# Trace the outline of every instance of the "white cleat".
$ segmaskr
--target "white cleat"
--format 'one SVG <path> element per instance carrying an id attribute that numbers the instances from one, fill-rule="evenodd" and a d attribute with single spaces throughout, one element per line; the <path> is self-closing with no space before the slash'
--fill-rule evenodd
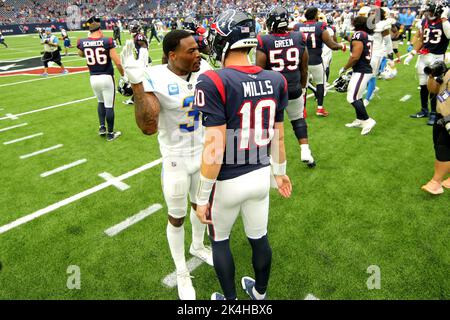
<path id="1" fill-rule="evenodd" d="M 204 262 L 211 266 L 214 266 L 213 262 L 212 251 L 210 247 L 203 247 L 199 249 L 194 249 L 193 245 L 191 244 L 189 252 L 190 252 L 190 254 L 198 258 Z"/>
<path id="2" fill-rule="evenodd" d="M 362 132 L 361 130 L 361 135 L 365 135 L 369 134 L 376 124 L 376 121 L 374 119 L 370 118 L 368 120 L 364 121 L 363 120 Z"/>
<path id="3" fill-rule="evenodd" d="M 307 149 L 301 151 L 301 161 L 305 163 L 311 168 L 315 167 L 315 162 L 311 152 L 311 150 Z"/>
<path id="4" fill-rule="evenodd" d="M 362 128 L 362 121 L 358 119 L 355 119 L 352 123 L 348 123 L 344 125 L 348 128 Z"/>
<path id="5" fill-rule="evenodd" d="M 178 295 L 180 300 L 196 300 L 196 295 L 194 287 L 193 287 L 191 278 L 189 271 L 188 271 L 178 274 L 177 275 L 177 281 Z"/>

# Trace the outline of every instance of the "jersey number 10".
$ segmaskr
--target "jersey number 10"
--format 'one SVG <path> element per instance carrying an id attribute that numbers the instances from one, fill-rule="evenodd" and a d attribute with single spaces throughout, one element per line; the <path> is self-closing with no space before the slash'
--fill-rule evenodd
<path id="1" fill-rule="evenodd" d="M 253 106 L 252 101 L 247 101 L 240 107 L 239 114 L 241 118 L 240 143 L 240 149 L 249 149 L 250 132 L 254 131 L 254 140 L 257 146 L 262 147 L 268 145 L 274 136 L 274 128 L 276 108 L 276 104 L 274 100 L 270 99 L 259 100 L 255 107 Z M 269 117 L 269 121 L 268 128 L 264 128 L 265 112 L 268 109 Z"/>

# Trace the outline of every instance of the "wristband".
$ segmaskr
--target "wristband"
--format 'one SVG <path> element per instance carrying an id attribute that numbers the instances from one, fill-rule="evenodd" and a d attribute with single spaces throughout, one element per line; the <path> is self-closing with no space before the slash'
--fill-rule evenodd
<path id="1" fill-rule="evenodd" d="M 286 175 L 287 161 L 286 161 L 283 163 L 279 164 L 271 161 L 271 167 L 273 175 L 277 176 L 281 176 Z"/>
<path id="2" fill-rule="evenodd" d="M 211 191 L 216 181 L 216 179 L 209 179 L 200 174 L 200 179 L 197 194 L 197 205 L 205 205 L 209 203 Z"/>
<path id="3" fill-rule="evenodd" d="M 412 54 L 414 57 L 417 53 L 417 51 L 416 50 L 413 50 L 409 53 Z"/>

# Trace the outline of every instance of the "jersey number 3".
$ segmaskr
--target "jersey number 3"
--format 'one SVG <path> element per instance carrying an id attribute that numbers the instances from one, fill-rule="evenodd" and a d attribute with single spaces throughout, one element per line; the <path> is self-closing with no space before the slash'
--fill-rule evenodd
<path id="1" fill-rule="evenodd" d="M 186 110 L 187 116 L 190 122 L 185 124 L 180 124 L 180 130 L 183 132 L 191 132 L 195 131 L 198 127 L 199 123 L 199 111 L 195 109 L 192 109 L 194 100 L 194 96 L 189 96 L 183 100 L 183 107 L 182 105 L 183 110 Z"/>

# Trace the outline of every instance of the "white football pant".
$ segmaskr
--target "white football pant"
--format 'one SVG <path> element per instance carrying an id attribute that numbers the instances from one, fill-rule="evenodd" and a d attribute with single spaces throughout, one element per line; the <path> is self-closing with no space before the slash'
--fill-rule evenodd
<path id="1" fill-rule="evenodd" d="M 162 185 L 164 197 L 168 208 L 168 214 L 174 218 L 179 219 L 183 218 L 187 215 L 188 195 L 191 202 L 196 204 L 196 197 L 197 187 L 199 182 L 201 159 L 202 153 L 193 157 L 167 157 L 163 159 L 162 180 Z"/>
<path id="2" fill-rule="evenodd" d="M 213 223 L 208 229 L 209 236 L 215 241 L 223 241 L 228 239 L 233 226 L 240 212 L 241 212 L 246 236 L 251 239 L 259 239 L 267 234 L 267 229 L 269 209 L 269 197 L 271 170 L 270 166 L 268 166 L 229 180 L 217 181 L 213 190 L 210 205 L 210 217 Z"/>
<path id="3" fill-rule="evenodd" d="M 115 85 L 113 77 L 110 75 L 91 75 L 90 80 L 91 86 L 95 95 L 99 103 L 104 103 L 105 108 L 114 108 L 115 92 Z"/>

